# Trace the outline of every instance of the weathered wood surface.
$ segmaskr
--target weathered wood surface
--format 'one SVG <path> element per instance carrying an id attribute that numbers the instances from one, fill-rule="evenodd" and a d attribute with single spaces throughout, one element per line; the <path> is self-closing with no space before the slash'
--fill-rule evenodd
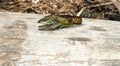
<path id="1" fill-rule="evenodd" d="M 40 25 L 36 22 L 45 15 L 28 14 L 16 13 L 4 12 L 0 12 L 0 66 L 120 66 L 120 22 L 103 20 L 87 19 L 83 19 L 83 24 L 78 26 L 75 26 L 70 28 L 53 31 L 39 31 L 38 29 L 38 25 Z"/>

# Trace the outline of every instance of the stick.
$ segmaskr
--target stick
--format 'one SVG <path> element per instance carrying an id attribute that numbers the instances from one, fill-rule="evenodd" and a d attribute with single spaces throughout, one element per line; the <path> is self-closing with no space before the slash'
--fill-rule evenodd
<path id="1" fill-rule="evenodd" d="M 80 16 L 86 8 L 84 6 L 78 13 L 76 16 Z"/>
<path id="2" fill-rule="evenodd" d="M 88 6 L 89 7 L 84 7 L 78 12 L 76 16 L 80 16 L 83 12 L 84 10 L 89 8 L 94 7 L 103 6 L 113 4 L 113 2 L 107 2 L 109 3 L 104 3 L 96 5 Z"/>
<path id="3" fill-rule="evenodd" d="M 113 4 L 113 2 L 107 2 L 109 3 L 104 3 L 96 5 L 94 5 L 86 7 L 87 8 L 95 7 L 108 5 Z"/>

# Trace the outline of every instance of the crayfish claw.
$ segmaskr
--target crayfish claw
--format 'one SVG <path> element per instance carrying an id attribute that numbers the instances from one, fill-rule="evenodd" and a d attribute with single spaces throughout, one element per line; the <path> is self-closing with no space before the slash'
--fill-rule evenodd
<path id="1" fill-rule="evenodd" d="M 50 30 L 48 28 L 52 25 L 50 24 L 47 24 L 39 26 L 39 30 Z"/>
<path id="2" fill-rule="evenodd" d="M 40 19 L 39 21 L 38 19 L 38 23 L 44 22 L 50 20 L 51 15 L 47 15 L 49 16 L 45 16 L 45 17 Z"/>
<path id="3" fill-rule="evenodd" d="M 62 26 L 59 24 L 44 24 L 46 25 L 39 26 L 39 30 L 49 30 L 49 31 L 58 29 L 60 29 L 58 28 Z"/>

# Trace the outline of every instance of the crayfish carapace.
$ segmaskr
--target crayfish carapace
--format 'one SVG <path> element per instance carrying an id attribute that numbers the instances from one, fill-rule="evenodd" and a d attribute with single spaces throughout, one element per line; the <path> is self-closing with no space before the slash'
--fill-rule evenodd
<path id="1" fill-rule="evenodd" d="M 82 24 L 82 18 L 77 16 L 63 15 L 50 15 L 46 16 L 38 21 L 38 23 L 45 22 L 46 22 L 46 24 L 39 26 L 39 30 L 49 30 L 47 31 L 51 30 L 55 30 L 65 28 L 70 27 L 74 25 Z"/>

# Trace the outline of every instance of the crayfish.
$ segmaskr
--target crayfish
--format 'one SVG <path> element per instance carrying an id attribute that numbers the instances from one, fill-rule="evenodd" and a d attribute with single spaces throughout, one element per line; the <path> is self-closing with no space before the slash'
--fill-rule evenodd
<path id="1" fill-rule="evenodd" d="M 40 19 L 38 22 L 38 23 L 45 22 L 46 22 L 46 24 L 39 26 L 39 30 L 46 30 L 50 31 L 51 30 L 55 30 L 59 29 L 66 28 L 70 27 L 74 25 L 82 24 L 82 18 L 77 16 L 63 15 L 49 15 L 45 16 L 45 17 Z"/>

